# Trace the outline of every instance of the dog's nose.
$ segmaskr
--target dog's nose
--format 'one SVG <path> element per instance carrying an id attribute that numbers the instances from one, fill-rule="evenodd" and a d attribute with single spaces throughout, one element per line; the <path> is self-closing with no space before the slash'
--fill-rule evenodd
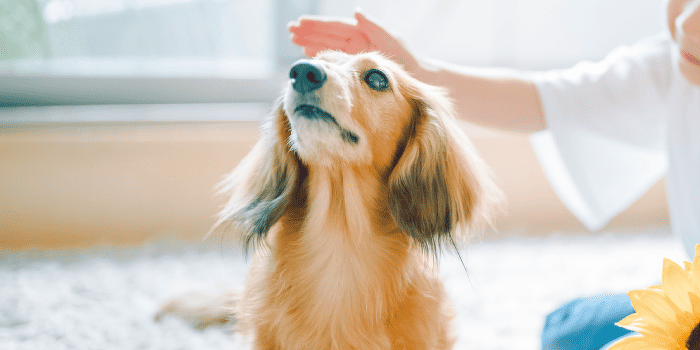
<path id="1" fill-rule="evenodd" d="M 290 77 L 293 81 L 292 85 L 294 90 L 300 93 L 310 92 L 319 88 L 326 82 L 326 74 L 322 67 L 308 60 L 300 60 L 293 65 L 290 72 Z"/>

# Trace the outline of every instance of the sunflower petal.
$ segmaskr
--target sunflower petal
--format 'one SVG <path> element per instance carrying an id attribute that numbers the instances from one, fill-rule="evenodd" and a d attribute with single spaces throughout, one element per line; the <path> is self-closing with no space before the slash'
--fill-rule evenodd
<path id="1" fill-rule="evenodd" d="M 688 283 L 688 288 L 689 289 L 684 292 L 691 293 L 696 295 L 700 295 L 700 284 L 698 284 L 695 280 L 699 278 L 700 278 L 700 276 L 697 277 L 697 278 L 691 275 L 689 280 Z M 691 303 L 692 305 L 692 300 Z"/>
<path id="2" fill-rule="evenodd" d="M 690 292 L 692 293 L 689 293 L 689 300 L 691 301 L 693 314 L 700 315 L 700 297 L 698 294 L 694 293 Z"/>
<path id="3" fill-rule="evenodd" d="M 637 350 L 641 349 L 650 350 L 669 350 L 666 348 L 660 347 L 656 345 L 649 344 L 645 338 L 640 334 L 636 334 L 621 339 L 612 344 L 610 347 L 606 348 L 606 350 Z"/>
<path id="4" fill-rule="evenodd" d="M 635 313 L 624 318 L 615 324 L 620 327 L 633 331 L 637 331 L 645 329 L 662 329 L 668 324 L 662 323 L 657 321 L 656 323 L 651 320 L 643 318 L 639 314 Z"/>
<path id="5" fill-rule="evenodd" d="M 692 264 L 691 273 L 696 274 L 700 274 L 700 244 L 696 244 L 695 251 L 695 255 Z"/>
<path id="6" fill-rule="evenodd" d="M 632 304 L 636 312 L 642 317 L 649 322 L 657 323 L 676 323 L 675 316 L 679 310 L 664 294 L 664 292 L 655 290 L 633 290 L 628 293 Z"/>
<path id="7" fill-rule="evenodd" d="M 664 293 L 678 308 L 684 311 L 688 311 L 692 309 L 692 306 L 687 293 L 691 288 L 688 273 L 676 263 L 668 259 L 664 259 L 663 263 L 662 286 Z"/>
<path id="8" fill-rule="evenodd" d="M 667 348 L 671 347 L 675 344 L 680 344 L 685 343 L 686 339 L 687 339 L 689 330 L 684 328 L 666 327 L 661 328 L 647 325 L 642 328 L 635 331 L 643 335 L 647 343 L 661 345 Z"/>
<path id="9" fill-rule="evenodd" d="M 695 287 L 695 291 L 700 295 L 700 244 L 696 244 L 696 253 L 692 263 L 691 270 L 691 284 Z"/>
<path id="10" fill-rule="evenodd" d="M 630 315 L 629 315 L 616 323 L 617 326 L 624 327 L 630 325 L 639 321 L 643 320 L 643 319 L 639 314 L 635 313 Z"/>
<path id="11" fill-rule="evenodd" d="M 683 339 L 687 338 L 684 331 L 677 327 L 666 324 L 654 325 L 647 322 L 643 319 L 635 317 L 631 318 L 628 317 L 615 324 L 629 330 L 643 335 L 646 343 L 661 344 L 665 346 L 676 343 Z"/>

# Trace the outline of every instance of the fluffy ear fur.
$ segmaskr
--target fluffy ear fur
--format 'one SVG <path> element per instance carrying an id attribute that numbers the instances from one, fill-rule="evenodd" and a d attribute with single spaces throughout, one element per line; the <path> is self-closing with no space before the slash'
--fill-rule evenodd
<path id="1" fill-rule="evenodd" d="M 262 136 L 250 153 L 246 155 L 236 168 L 220 185 L 220 194 L 228 194 L 232 197 L 219 214 L 219 219 L 210 232 L 232 231 L 238 235 L 246 252 L 251 244 L 257 245 L 263 242 L 269 230 L 283 215 L 301 181 L 300 174 L 304 168 L 297 156 L 290 148 L 288 142 L 290 131 L 289 122 L 280 102 L 275 111 L 263 124 Z"/>
<path id="2" fill-rule="evenodd" d="M 398 159 L 389 177 L 389 203 L 392 214 L 399 227 L 427 252 L 436 255 L 441 245 L 448 242 L 454 243 L 454 238 L 465 240 L 471 228 L 480 223 L 489 222 L 492 204 L 500 200 L 500 192 L 493 182 L 488 169 L 456 122 L 454 108 L 443 90 L 422 83 L 409 78 L 410 84 L 405 87 L 404 95 L 413 107 L 412 121 L 406 133 L 403 149 L 399 150 Z"/>

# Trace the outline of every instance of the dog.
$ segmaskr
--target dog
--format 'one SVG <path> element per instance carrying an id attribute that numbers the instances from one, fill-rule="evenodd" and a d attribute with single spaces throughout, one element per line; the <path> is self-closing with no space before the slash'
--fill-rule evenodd
<path id="1" fill-rule="evenodd" d="M 456 112 L 445 90 L 416 80 L 391 59 L 374 52 L 352 55 L 328 50 L 311 59 L 300 60 L 292 66 L 286 91 L 263 124 L 261 139 L 222 184 L 221 192 L 231 195 L 211 233 L 234 233 L 245 249 L 254 248 L 254 256 L 243 293 L 231 300 L 191 308 L 181 300 L 169 301 L 157 315 L 177 315 L 203 328 L 235 318 L 237 330 L 249 333 L 255 350 L 343 349 L 451 349 L 456 339 L 452 327 L 453 312 L 435 265 L 440 249 L 465 241 L 490 219 L 501 195 L 487 167 L 456 122 Z"/>

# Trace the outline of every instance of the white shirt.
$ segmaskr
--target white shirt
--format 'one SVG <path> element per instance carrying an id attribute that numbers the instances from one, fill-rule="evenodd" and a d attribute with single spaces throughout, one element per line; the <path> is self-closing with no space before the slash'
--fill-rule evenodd
<path id="1" fill-rule="evenodd" d="M 552 186 L 564 203 L 579 220 L 591 230 L 598 230 L 637 199 L 665 174 L 672 232 L 681 237 L 690 258 L 694 256 L 696 243 L 700 243 L 700 88 L 691 85 L 681 74 L 678 68 L 679 50 L 669 33 L 665 32 L 641 41 L 633 45 L 616 49 L 599 63 L 582 62 L 569 69 L 555 70 L 535 74 L 533 80 L 540 93 L 548 130 L 531 135 L 531 142 L 544 171 Z"/>

